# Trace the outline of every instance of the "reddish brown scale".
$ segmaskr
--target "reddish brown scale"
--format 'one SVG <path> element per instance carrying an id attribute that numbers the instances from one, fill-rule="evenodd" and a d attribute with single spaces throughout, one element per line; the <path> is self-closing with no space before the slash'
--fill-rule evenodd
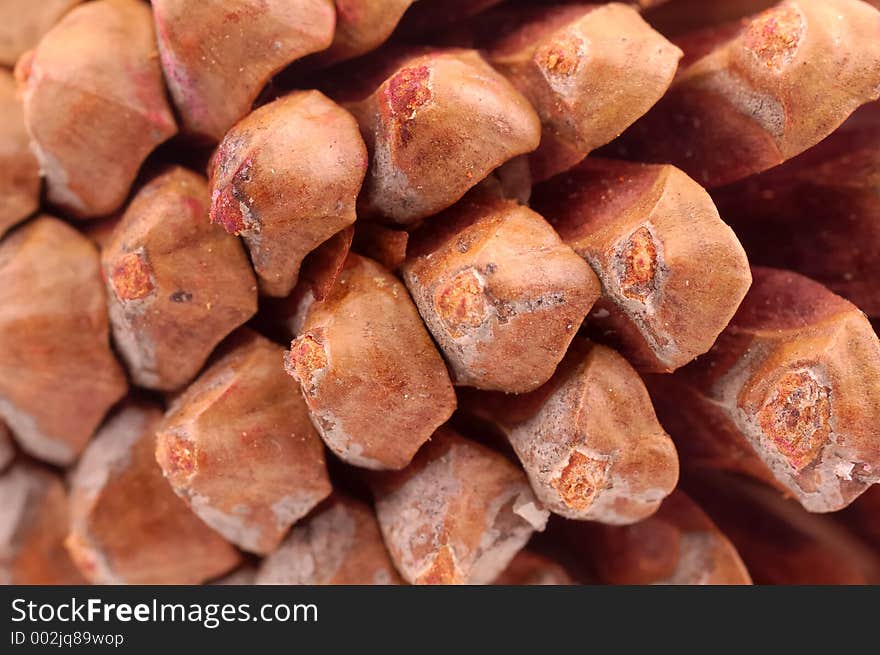
<path id="1" fill-rule="evenodd" d="M 429 86 L 430 72 L 427 66 L 420 66 L 404 68 L 390 79 L 386 90 L 390 109 L 394 115 L 407 117 L 418 108 L 426 104 L 431 100 L 432 94 Z"/>
<path id="2" fill-rule="evenodd" d="M 515 393 L 531 391 L 549 379 L 599 292 L 598 282 L 590 269 L 540 215 L 513 201 L 501 199 L 485 188 L 477 189 L 452 208 L 431 220 L 411 235 L 403 276 L 424 320 L 450 364 L 456 384 Z"/>
<path id="3" fill-rule="evenodd" d="M 313 334 L 306 334 L 295 339 L 287 356 L 287 366 L 292 375 L 301 382 L 306 393 L 313 396 L 316 392 L 316 387 L 320 378 L 325 372 L 328 365 L 328 357 L 323 345 Z"/>
<path id="4" fill-rule="evenodd" d="M 303 521 L 295 525 L 283 543 L 261 563 L 256 579 L 256 584 L 313 585 L 396 585 L 402 583 L 383 541 L 373 508 L 363 502 L 335 493 Z"/>
<path id="5" fill-rule="evenodd" d="M 110 280 L 116 295 L 120 300 L 127 301 L 138 300 L 150 295 L 156 289 L 151 269 L 143 253 L 138 252 L 126 253 L 118 262 L 111 273 Z"/>
<path id="6" fill-rule="evenodd" d="M 31 220 L 0 241 L 0 358 L 0 416 L 12 430 L 20 446 L 31 455 L 57 465 L 69 465 L 75 461 L 108 411 L 126 392 L 127 380 L 110 347 L 107 300 L 97 249 L 88 239 L 60 220 L 44 215 Z"/>
<path id="7" fill-rule="evenodd" d="M 248 249 L 264 295 L 284 297 L 290 294 L 299 278 L 301 266 L 307 255 L 356 221 L 356 202 L 367 167 L 367 151 L 356 122 L 350 114 L 317 91 L 297 91 L 262 106 L 237 123 L 225 136 L 210 164 L 211 219 L 222 225 L 228 232 L 241 235 Z"/>
<path id="8" fill-rule="evenodd" d="M 531 206 L 546 216 L 563 240 L 590 264 L 602 283 L 602 296 L 586 320 L 590 336 L 619 350 L 642 371 L 671 372 L 707 351 L 734 314 L 751 281 L 746 253 L 733 232 L 722 220 L 708 193 L 686 174 L 672 166 L 654 166 L 590 157 L 569 171 L 533 188 Z"/>
<path id="9" fill-rule="evenodd" d="M 877 27 L 880 17 L 876 9 L 863 2 L 850 0 L 786 0 L 753 17 L 684 35 L 677 41 L 685 53 L 685 60 L 667 94 L 613 145 L 613 151 L 626 159 L 675 164 L 707 188 L 722 186 L 774 167 L 816 145 L 840 126 L 860 106 L 880 97 L 880 40 Z"/>
<path id="10" fill-rule="evenodd" d="M 158 430 L 155 456 L 170 486 L 200 519 L 242 549 L 263 555 L 275 550 L 291 527 L 332 491 L 326 470 L 323 445 L 311 422 L 307 408 L 290 377 L 285 374 L 281 347 L 246 329 L 230 337 L 212 364 L 173 401 Z"/>
<path id="11" fill-rule="evenodd" d="M 350 71 L 345 79 L 330 82 L 335 97 L 351 101 L 345 105 L 356 117 L 371 154 L 370 168 L 358 204 L 359 215 L 408 226 L 449 207 L 504 163 L 537 147 L 540 135 L 540 125 L 537 115 L 524 97 L 474 50 L 421 48 L 403 51 L 391 48 Z M 358 78 L 353 84 L 348 81 L 351 76 Z"/>
<path id="12" fill-rule="evenodd" d="M 656 241 L 646 227 L 641 227 L 632 234 L 624 243 L 619 258 L 622 262 L 623 273 L 620 280 L 621 292 L 627 296 L 644 302 L 653 290 L 656 278 L 658 266 L 658 257 Z"/>
<path id="13" fill-rule="evenodd" d="M 506 437 L 520 461 L 538 498 L 547 509 L 568 519 L 587 520 L 619 525 L 637 522 L 654 513 L 663 499 L 674 490 L 678 481 L 678 458 L 672 441 L 658 421 L 643 382 L 624 358 L 609 348 L 575 338 L 550 381 L 529 393 L 515 395 L 497 392 L 460 391 L 459 400 L 464 411 L 488 422 Z"/>
<path id="14" fill-rule="evenodd" d="M 119 208 L 125 200 L 143 162 L 154 149 L 177 132 L 175 119 L 166 98 L 162 70 L 156 52 L 156 39 L 149 5 L 136 0 L 100 0 L 84 3 L 73 9 L 42 37 L 34 50 L 20 59 L 16 71 L 20 84 L 26 125 L 45 180 L 48 200 L 79 219 L 106 216 Z"/>
<path id="15" fill-rule="evenodd" d="M 671 376 L 652 376 L 647 380 L 660 417 L 691 469 L 725 470 L 755 477 L 795 497 L 810 512 L 828 512 L 843 509 L 880 478 L 880 446 L 876 438 L 880 415 L 880 341 L 865 316 L 857 307 L 812 280 L 786 271 L 754 267 L 754 284 L 733 319 L 709 352 Z"/>
<path id="16" fill-rule="evenodd" d="M 230 128 L 250 111 L 260 93 L 274 75 L 293 62 L 307 55 L 326 49 L 334 38 L 335 12 L 332 0 L 224 0 L 221 11 L 217 4 L 200 0 L 152 0 L 160 57 L 169 89 L 186 131 L 208 140 L 219 141 Z"/>
<path id="17" fill-rule="evenodd" d="M 342 460 L 354 465 L 374 469 L 400 469 L 407 465 L 415 453 L 449 417 L 455 409 L 456 399 L 446 368 L 419 316 L 417 309 L 400 281 L 377 263 L 351 253 L 336 283 L 326 298 L 318 303 L 306 298 L 296 323 L 297 337 L 293 342 L 287 359 L 287 370 L 299 383 L 313 421 L 325 442 Z"/>
<path id="18" fill-rule="evenodd" d="M 577 70 L 582 56 L 582 51 L 585 45 L 584 41 L 572 35 L 565 35 L 555 41 L 541 46 L 535 53 L 535 61 L 537 65 L 544 68 L 553 75 L 563 77 L 569 76 Z"/>
<path id="19" fill-rule="evenodd" d="M 178 435 L 173 435 L 168 439 L 166 459 L 171 473 L 176 476 L 188 476 L 195 472 L 197 467 L 198 455 L 193 443 L 189 440 Z"/>
<path id="20" fill-rule="evenodd" d="M 479 326 L 484 322 L 488 308 L 487 304 L 488 300 L 484 295 L 484 287 L 477 272 L 473 269 L 467 269 L 454 277 L 445 284 L 438 286 L 435 292 L 434 303 L 438 315 L 453 336 L 460 336 L 465 328 L 474 328 Z"/>
<path id="21" fill-rule="evenodd" d="M 210 216 L 211 222 L 221 225 L 226 232 L 233 235 L 237 235 L 246 229 L 248 229 L 241 206 L 241 202 L 236 196 L 234 187 L 230 186 L 217 193 L 215 192 L 212 198 L 212 208 Z"/>
<path id="22" fill-rule="evenodd" d="M 590 458 L 582 453 L 575 451 L 570 456 L 567 464 L 561 471 L 558 477 L 551 480 L 551 484 L 558 492 L 565 505 L 575 511 L 586 511 L 592 504 L 596 494 L 604 490 L 608 485 L 608 463 L 600 460 Z"/>
<path id="23" fill-rule="evenodd" d="M 743 45 L 765 63 L 768 68 L 780 71 L 794 58 L 801 43 L 806 26 L 803 15 L 795 5 L 784 5 L 765 12 L 752 21 L 743 35 Z"/>
<path id="24" fill-rule="evenodd" d="M 143 387 L 167 391 L 179 389 L 196 375 L 218 343 L 255 312 L 257 291 L 253 271 L 239 240 L 208 221 L 209 192 L 207 182 L 202 176 L 178 166 L 162 170 L 137 190 L 102 250 L 102 267 L 108 283 L 110 317 L 115 342 L 136 384 Z"/>
<path id="25" fill-rule="evenodd" d="M 815 460 L 831 434 L 831 416 L 830 389 L 821 383 L 808 371 L 795 371 L 785 374 L 776 384 L 773 393 L 758 414 L 758 420 L 763 431 L 799 472 Z"/>
<path id="26" fill-rule="evenodd" d="M 162 411 L 158 406 L 127 402 L 104 425 L 81 458 L 71 476 L 70 532 L 65 545 L 84 575 L 94 584 L 198 584 L 226 573 L 238 565 L 241 557 L 237 550 L 197 517 L 173 492 L 156 460 L 156 436 L 162 417 Z"/>
<path id="27" fill-rule="evenodd" d="M 496 578 L 525 544 L 534 531 L 544 529 L 548 515 L 533 494 L 523 473 L 503 456 L 444 427 L 439 430 L 418 454 L 411 465 L 402 471 L 371 475 L 370 480 L 376 499 L 376 509 L 380 527 L 394 563 L 404 579 L 413 584 L 488 584 Z"/>
<path id="28" fill-rule="evenodd" d="M 611 141 L 655 104 L 672 82 L 681 52 L 653 29 L 632 6 L 619 2 L 601 3 L 507 3 L 475 20 L 461 42 L 482 48 L 491 64 L 528 98 L 541 118 L 542 137 L 539 149 L 529 156 L 532 177 L 540 182 L 575 165 L 593 150 Z"/>

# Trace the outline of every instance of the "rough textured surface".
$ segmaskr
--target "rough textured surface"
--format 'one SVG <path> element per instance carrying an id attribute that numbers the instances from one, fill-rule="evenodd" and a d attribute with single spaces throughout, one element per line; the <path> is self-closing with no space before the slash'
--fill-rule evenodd
<path id="1" fill-rule="evenodd" d="M 602 297 L 587 318 L 591 336 L 618 348 L 641 370 L 663 372 L 675 370 L 707 351 L 732 317 L 749 286 L 751 279 L 746 254 L 732 230 L 722 222 L 708 194 L 684 173 L 671 166 L 652 166 L 589 158 L 573 170 L 535 188 L 531 205 L 546 217 L 567 244 L 590 263 L 602 283 Z"/>
<path id="2" fill-rule="evenodd" d="M 493 585 L 516 585 L 549 586 L 571 585 L 575 583 L 563 567 L 552 559 L 529 550 L 521 550 L 513 559 L 505 570 L 494 580 Z"/>
<path id="3" fill-rule="evenodd" d="M 523 473 L 501 455 L 483 446 L 465 439 L 443 427 L 418 454 L 410 467 L 400 472 L 377 474 L 372 478 L 380 527 L 391 556 L 404 579 L 413 584 L 488 584 L 499 575 L 528 540 L 534 530 L 543 530 L 548 515 L 535 498 Z"/>
<path id="4" fill-rule="evenodd" d="M 519 393 L 533 390 L 550 378 L 594 301 L 599 297 L 599 283 L 589 266 L 563 242 L 540 215 L 512 201 L 497 200 L 477 193 L 436 217 L 411 236 L 403 276 L 423 318 L 450 365 L 455 383 L 479 388 Z"/>
<path id="5" fill-rule="evenodd" d="M 410 58 L 402 57 L 393 72 L 366 98 L 345 105 L 356 115 L 372 157 L 361 200 L 361 208 L 366 214 L 377 215 L 397 224 L 409 224 L 449 207 L 496 168 L 513 157 L 534 150 L 540 141 L 540 121 L 526 99 L 504 78 L 492 69 L 474 50 L 440 50 Z"/>
<path id="6" fill-rule="evenodd" d="M 21 447 L 33 456 L 58 465 L 71 464 L 82 450 L 109 408 L 126 393 L 127 383 L 123 371 L 110 349 L 106 300 L 97 251 L 91 243 L 69 226 L 54 218 L 41 216 L 14 231 L 0 243 L 0 415 L 12 430 Z"/>
<path id="7" fill-rule="evenodd" d="M 333 39 L 335 14 L 332 0 L 224 0 L 222 10 L 214 3 L 201 0 L 152 0 L 161 61 L 170 91 L 186 131 L 218 142 L 230 127 L 248 113 L 260 92 L 273 75 L 295 60 L 328 47 Z"/>
<path id="8" fill-rule="evenodd" d="M 717 475 L 695 480 L 690 486 L 699 501 L 737 548 L 757 584 L 796 585 L 800 584 L 829 585 L 880 584 L 880 555 L 833 520 L 833 515 L 824 516 L 808 513 L 794 501 L 784 498 L 773 489 L 733 475 Z"/>
<path id="9" fill-rule="evenodd" d="M 241 234 L 249 250 L 264 293 L 273 296 L 287 296 L 296 283 L 300 267 L 306 255 L 332 236 L 356 220 L 355 203 L 367 168 L 367 152 L 356 123 L 350 115 L 319 92 L 306 91 L 293 93 L 255 111 L 235 126 L 221 143 L 211 164 L 211 220 L 222 225 L 229 233 Z"/>
<path id="10" fill-rule="evenodd" d="M 398 469 L 407 465 L 417 450 L 454 411 L 456 400 L 445 366 L 404 287 L 393 275 L 371 260 L 352 254 L 331 292 L 323 302 L 313 302 L 307 311 L 301 333 L 293 342 L 286 362 L 289 373 L 299 382 L 313 421 L 328 447 L 343 460 L 354 465 L 374 469 Z"/>
<path id="11" fill-rule="evenodd" d="M 779 164 L 824 139 L 860 105 L 880 97 L 880 14 L 868 4 L 851 0 L 787 0 L 749 20 L 683 38 L 679 43 L 687 59 L 666 96 L 623 137 L 622 150 L 628 158 L 674 163 L 706 186 L 720 186 Z"/>
<path id="12" fill-rule="evenodd" d="M 613 140 L 657 102 L 672 82 L 682 52 L 646 23 L 634 8 L 621 3 L 597 4 L 576 3 L 549 7 L 516 5 L 489 12 L 478 20 L 475 29 L 476 42 L 485 50 L 488 61 L 528 98 L 541 117 L 543 132 L 540 148 L 531 156 L 532 172 L 538 182 L 575 165 L 591 151 Z"/>
<path id="13" fill-rule="evenodd" d="M 172 488 L 202 520 L 240 548 L 265 555 L 277 547 L 290 527 L 332 491 L 325 464 L 323 444 L 311 423 L 306 405 L 297 392 L 296 385 L 283 370 L 283 348 L 252 332 L 247 331 L 235 336 L 226 351 L 173 402 L 158 430 L 156 458 Z"/>
<path id="14" fill-rule="evenodd" d="M 167 102 L 149 6 L 136 0 L 99 0 L 81 5 L 70 12 L 42 38 L 34 51 L 20 59 L 16 72 L 22 86 L 25 121 L 46 182 L 49 201 L 78 217 L 93 217 L 109 214 L 123 203 L 143 161 L 155 147 L 176 133 L 175 121 Z"/>
<path id="15" fill-rule="evenodd" d="M 862 311 L 817 283 L 796 274 L 772 269 L 754 268 L 755 283 L 733 320 L 709 353 L 671 377 L 653 376 L 648 382 L 661 420 L 675 439 L 683 460 L 694 466 L 731 470 L 757 477 L 790 493 L 812 512 L 836 511 L 846 506 L 870 485 L 880 481 L 880 442 L 877 438 L 877 427 L 880 423 L 880 342 Z"/>
<path id="16" fill-rule="evenodd" d="M 714 191 L 713 197 L 723 218 L 731 223 L 747 250 L 752 264 L 793 270 L 819 282 L 851 301 L 873 318 L 880 318 L 880 222 L 880 101 L 861 107 L 844 125 L 820 144 L 779 167 Z"/>
<path id="17" fill-rule="evenodd" d="M 752 584 L 750 574 L 733 544 L 701 509 L 681 491 L 676 491 L 665 500 L 655 515 L 631 526 L 621 527 L 583 525 L 570 531 L 573 546 L 592 559 L 594 568 L 600 581 L 609 584 L 642 585 L 650 584 L 683 585 L 735 585 Z"/>
<path id="18" fill-rule="evenodd" d="M 63 545 L 68 523 L 68 499 L 60 476 L 31 464 L 18 463 L 0 476 L 0 543 L 0 585 L 77 585 L 86 583 L 69 557 Z"/>
<path id="19" fill-rule="evenodd" d="M 29 139 L 25 127 L 22 107 L 16 96 L 15 81 L 12 74 L 0 69 L 0 237 L 12 226 L 36 211 L 39 205 L 39 198 L 41 185 L 38 162 L 29 147 Z"/>
<path id="20" fill-rule="evenodd" d="M 257 585 L 394 585 L 402 583 L 383 542 L 375 516 L 371 508 L 362 502 L 337 494 L 320 507 L 318 511 L 301 523 L 296 525 L 280 547 L 262 562 L 256 580 Z"/>
<path id="21" fill-rule="evenodd" d="M 102 251 L 102 268 L 107 285 L 110 316 L 115 342 L 135 383 L 151 389 L 174 390 L 189 382 L 202 367 L 215 346 L 229 333 L 252 316 L 257 309 L 257 286 L 250 264 L 239 240 L 208 221 L 209 192 L 205 178 L 180 167 L 171 167 L 138 190 Z"/>
<path id="22" fill-rule="evenodd" d="M 28 50 L 36 46 L 39 40 L 61 17 L 82 0 L 40 0 L 36 3 L 32 0 L 4 0 L 0 5 L 0 65 L 13 67 L 19 57 Z"/>
<path id="23" fill-rule="evenodd" d="M 218 576 L 234 568 L 240 560 L 238 552 L 192 513 L 172 491 L 155 460 L 155 434 L 163 414 L 159 407 L 128 403 L 106 423 L 82 457 L 71 477 L 71 526 L 66 545 L 81 572 L 94 584 L 197 584 Z"/>
<path id="24" fill-rule="evenodd" d="M 637 374 L 623 358 L 611 349 L 582 340 L 575 340 L 551 381 L 532 393 L 516 396 L 493 393 L 473 393 L 462 397 L 462 405 L 468 411 L 490 421 L 505 434 L 516 452 L 540 501 L 552 512 L 573 519 L 587 519 L 613 524 L 628 524 L 649 516 L 675 487 L 678 479 L 678 458 L 672 442 L 658 422 L 646 390 Z"/>

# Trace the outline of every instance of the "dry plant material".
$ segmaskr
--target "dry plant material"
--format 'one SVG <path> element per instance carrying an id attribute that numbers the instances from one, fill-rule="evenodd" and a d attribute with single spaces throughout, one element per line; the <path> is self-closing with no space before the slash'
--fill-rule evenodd
<path id="1" fill-rule="evenodd" d="M 0 471 L 4 470 L 11 464 L 15 457 L 16 451 L 11 431 L 4 423 L 0 422 Z"/>
<path id="2" fill-rule="evenodd" d="M 335 13 L 332 0 L 225 0 L 220 8 L 217 3 L 200 0 L 152 0 L 161 61 L 172 97 L 181 116 L 182 128 L 187 132 L 217 142 L 234 124 L 248 113 L 266 83 L 288 64 L 309 54 L 326 49 L 334 39 Z"/>
<path id="3" fill-rule="evenodd" d="M 316 90 L 293 93 L 260 108 L 238 123 L 223 139 L 211 164 L 211 220 L 222 225 L 230 234 L 241 234 L 248 248 L 264 294 L 272 296 L 287 296 L 296 284 L 301 264 L 306 255 L 332 236 L 356 220 L 355 204 L 367 168 L 367 152 L 355 121 L 348 113 Z"/>
<path id="4" fill-rule="evenodd" d="M 535 498 L 524 474 L 503 456 L 479 444 L 467 440 L 447 428 L 441 428 L 418 454 L 410 466 L 401 472 L 376 474 L 371 478 L 376 498 L 376 509 L 381 530 L 396 567 L 406 581 L 413 584 L 489 584 L 503 571 L 536 530 L 543 531 L 548 515 Z"/>
<path id="5" fill-rule="evenodd" d="M 128 403 L 104 425 L 81 458 L 71 477 L 71 528 L 66 544 L 77 566 L 93 584 L 197 584 L 219 576 L 234 568 L 241 560 L 238 552 L 205 524 L 174 494 L 155 460 L 156 431 L 162 418 L 162 410 L 152 405 Z"/>
<path id="6" fill-rule="evenodd" d="M 493 585 L 518 586 L 526 585 L 533 586 L 558 586 L 575 584 L 571 577 L 560 564 L 547 557 L 529 550 L 521 550 L 513 559 L 505 570 L 494 580 Z"/>
<path id="7" fill-rule="evenodd" d="M 607 584 L 638 585 L 655 584 L 678 585 L 751 585 L 751 577 L 736 548 L 701 508 L 681 491 L 676 491 L 665 500 L 655 515 L 633 525 L 622 527 L 591 525 L 570 526 L 570 537 L 575 547 L 590 559 L 600 581 Z"/>
<path id="8" fill-rule="evenodd" d="M 21 58 L 16 70 L 22 89 L 25 120 L 47 187 L 48 200 L 74 216 L 85 218 L 107 215 L 117 209 L 124 201 L 143 161 L 155 147 L 176 133 L 176 123 L 166 99 L 162 71 L 158 60 L 150 8 L 139 0 L 98 0 L 76 7 L 43 37 L 34 51 Z"/>
<path id="9" fill-rule="evenodd" d="M 673 443 L 658 422 L 644 384 L 626 360 L 611 349 L 582 340 L 575 340 L 552 380 L 532 393 L 516 396 L 494 393 L 473 393 L 462 398 L 463 408 L 489 421 L 506 436 L 520 460 L 539 499 L 550 511 L 571 519 L 587 519 L 613 524 L 628 524 L 649 516 L 675 487 L 678 479 L 678 459 Z"/>
<path id="10" fill-rule="evenodd" d="M 288 372 L 299 382 L 313 421 L 328 447 L 348 464 L 374 469 L 398 469 L 407 465 L 421 445 L 450 417 L 456 406 L 455 395 L 444 364 L 420 319 L 416 308 L 402 284 L 393 275 L 371 260 L 352 254 L 329 295 L 322 302 L 312 302 L 306 310 L 301 332 L 293 342 L 286 361 Z"/>
<path id="11" fill-rule="evenodd" d="M 687 59 L 666 96 L 624 136 L 622 145 L 628 158 L 674 163 L 707 187 L 723 185 L 782 163 L 825 138 L 861 105 L 880 97 L 880 15 L 875 8 L 855 0 L 787 0 L 758 15 L 733 25 L 714 28 L 714 32 L 689 35 L 679 42 Z"/>
<path id="12" fill-rule="evenodd" d="M 337 494 L 303 522 L 297 524 L 279 548 L 262 562 L 256 578 L 256 584 L 265 585 L 396 585 L 402 583 L 385 546 L 373 510 L 362 502 Z"/>
<path id="13" fill-rule="evenodd" d="M 318 53 L 308 59 L 307 63 L 313 66 L 326 66 L 362 55 L 375 49 L 385 42 L 397 26 L 407 9 L 413 4 L 416 0 L 334 0 L 336 11 L 336 25 L 332 43 L 328 49 Z"/>
<path id="14" fill-rule="evenodd" d="M 411 236 L 408 256 L 401 273 L 422 317 L 449 362 L 455 384 L 516 393 L 532 391 L 549 379 L 600 292 L 598 280 L 587 264 L 564 243 L 540 215 L 516 203 L 477 193 L 436 217 Z"/>
<path id="15" fill-rule="evenodd" d="M 68 499 L 60 476 L 31 464 L 18 463 L 0 476 L 0 544 L 0 585 L 79 585 L 85 582 L 65 550 L 64 545 L 68 521 Z"/>
<path id="16" fill-rule="evenodd" d="M 701 503 L 735 545 L 757 584 L 793 585 L 798 584 L 825 585 L 880 584 L 880 558 L 877 553 L 832 519 L 833 515 L 823 516 L 809 513 L 794 501 L 785 499 L 776 490 L 733 475 L 718 475 L 695 480 L 691 486 Z"/>
<path id="17" fill-rule="evenodd" d="M 42 215 L 14 231 L 0 243 L 0 305 L 3 309 L 0 321 L 0 416 L 12 430 L 20 446 L 31 455 L 57 465 L 70 465 L 82 450 L 110 407 L 126 393 L 127 385 L 124 373 L 110 349 L 106 299 L 97 250 L 89 240 L 61 221 Z"/>
<path id="18" fill-rule="evenodd" d="M 880 318 L 880 163 L 880 101 L 861 108 L 833 135 L 807 152 L 775 169 L 718 190 L 713 195 L 723 217 L 731 223 L 747 250 L 752 264 L 793 270 L 819 282 L 851 301 L 872 318 Z"/>
<path id="19" fill-rule="evenodd" d="M 283 369 L 283 349 L 255 333 L 245 332 L 235 337 L 228 350 L 173 402 L 157 432 L 156 458 L 172 488 L 203 521 L 241 549 L 266 555 L 277 547 L 290 527 L 331 492 L 324 456 L 324 447 L 310 420 L 308 410 L 295 385 Z"/>
<path id="20" fill-rule="evenodd" d="M 708 350 L 731 318 L 748 289 L 751 279 L 746 254 L 732 230 L 722 221 L 708 194 L 684 173 L 672 166 L 654 166 L 589 158 L 573 170 L 535 188 L 531 205 L 547 218 L 565 242 L 590 263 L 602 283 L 602 296 L 587 319 L 591 335 L 620 349 L 640 370 L 659 372 L 674 371 Z"/>
<path id="21" fill-rule="evenodd" d="M 20 56 L 28 50 L 36 46 L 42 36 L 61 19 L 63 15 L 82 0 L 40 0 L 36 3 L 32 0 L 4 0 L 0 5 L 0 66 L 13 67 Z"/>
<path id="22" fill-rule="evenodd" d="M 598 4 L 575 3 L 552 6 L 512 6 L 490 12 L 476 22 L 475 35 L 489 62 L 529 99 L 541 118 L 543 131 L 540 147 L 531 157 L 531 170 L 536 181 L 541 181 L 578 163 L 591 151 L 613 140 L 657 102 L 672 82 L 682 52 L 642 20 L 635 8 L 620 3 Z"/>
<path id="23" fill-rule="evenodd" d="M 378 262 L 388 269 L 393 271 L 397 270 L 405 263 L 409 240 L 409 233 L 403 230 L 396 230 L 379 224 L 366 221 L 357 222 L 354 235 L 353 247 L 357 252 Z"/>
<path id="24" fill-rule="evenodd" d="M 0 68 L 0 238 L 11 227 L 38 210 L 41 184 L 39 166 L 36 158 L 29 147 L 29 139 L 25 127 L 22 107 L 16 96 L 15 80 L 11 74 Z"/>
<path id="25" fill-rule="evenodd" d="M 389 76 L 367 97 L 346 105 L 357 118 L 371 155 L 371 163 L 361 199 L 361 208 L 366 215 L 380 216 L 396 224 L 407 225 L 438 212 L 452 205 L 496 168 L 514 157 L 534 150 L 540 141 L 540 120 L 526 99 L 503 77 L 491 68 L 475 51 L 452 49 L 434 51 L 409 58 L 401 57 Z"/>
<path id="26" fill-rule="evenodd" d="M 208 221 L 210 197 L 206 179 L 176 165 L 159 174 L 136 193 L 102 252 L 102 266 L 107 285 L 110 316 L 115 342 L 135 383 L 143 387 L 162 390 L 175 390 L 190 381 L 199 371 L 216 345 L 228 334 L 252 316 L 257 310 L 257 289 L 255 277 L 240 241 Z"/>
<path id="27" fill-rule="evenodd" d="M 649 383 L 661 421 L 672 434 L 684 460 L 693 466 L 729 470 L 754 476 L 793 494 L 809 512 L 828 512 L 845 507 L 880 478 L 880 442 L 877 438 L 877 427 L 880 423 L 880 343 L 865 315 L 852 304 L 813 281 L 796 274 L 772 269 L 754 268 L 755 283 L 733 320 L 709 353 L 673 376 L 655 377 Z"/>

